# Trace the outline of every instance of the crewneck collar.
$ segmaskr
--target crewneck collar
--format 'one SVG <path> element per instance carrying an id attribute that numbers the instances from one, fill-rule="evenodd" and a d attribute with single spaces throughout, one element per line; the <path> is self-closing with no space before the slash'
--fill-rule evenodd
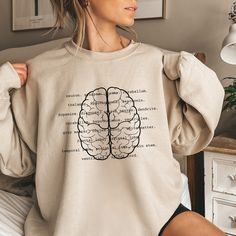
<path id="1" fill-rule="evenodd" d="M 118 59 L 126 56 L 130 54 L 136 50 L 141 43 L 142 42 L 137 42 L 131 39 L 130 43 L 124 48 L 115 51 L 109 52 L 99 52 L 90 50 L 80 47 L 79 47 L 72 39 L 65 43 L 65 47 L 68 51 L 68 52 L 74 56 L 88 59 L 92 60 L 101 61 L 114 59 Z"/>

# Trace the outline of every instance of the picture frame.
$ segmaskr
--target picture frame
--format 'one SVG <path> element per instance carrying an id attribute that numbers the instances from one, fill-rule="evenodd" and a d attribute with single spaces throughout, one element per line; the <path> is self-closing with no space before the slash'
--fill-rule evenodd
<path id="1" fill-rule="evenodd" d="M 166 0 L 139 0 L 138 3 L 138 8 L 135 17 L 135 19 L 142 19 L 157 18 L 164 19 L 166 16 Z"/>
<path id="2" fill-rule="evenodd" d="M 12 31 L 25 30 L 40 29 L 53 27 L 55 23 L 56 19 L 56 18 L 53 12 L 52 6 L 50 0 L 12 0 Z"/>

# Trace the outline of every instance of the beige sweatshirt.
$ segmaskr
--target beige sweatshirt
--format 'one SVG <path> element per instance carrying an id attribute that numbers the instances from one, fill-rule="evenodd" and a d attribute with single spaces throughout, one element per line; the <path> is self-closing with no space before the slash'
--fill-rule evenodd
<path id="1" fill-rule="evenodd" d="M 179 163 L 174 159 L 172 152 L 187 155 L 195 153 L 206 147 L 213 137 L 221 112 L 224 95 L 224 90 L 215 73 L 186 51 L 165 55 L 158 47 L 148 44 L 134 41 L 125 48 L 112 52 L 96 52 L 83 49 L 77 52 L 75 43 L 69 41 L 61 48 L 46 52 L 28 61 L 29 76 L 26 85 L 20 88 L 20 79 L 8 61 L 0 67 L 0 165 L 3 174 L 17 177 L 30 175 L 35 171 L 35 202 L 25 222 L 25 236 L 32 236 L 157 236 L 161 228 L 174 212 L 180 202 L 182 186 Z M 10 97 L 9 90 L 13 88 L 17 88 Z M 32 158 L 32 153 L 37 154 L 36 158 Z"/>

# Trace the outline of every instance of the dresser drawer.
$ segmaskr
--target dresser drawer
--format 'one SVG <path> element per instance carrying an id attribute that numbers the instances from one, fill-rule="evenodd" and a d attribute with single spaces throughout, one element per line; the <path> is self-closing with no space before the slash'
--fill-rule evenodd
<path id="1" fill-rule="evenodd" d="M 232 160 L 228 160 L 215 158 L 213 160 L 213 167 L 212 169 L 213 173 L 213 177 L 212 175 L 213 180 L 212 190 L 215 191 L 230 194 L 236 195 L 236 161 Z"/>
<path id="2" fill-rule="evenodd" d="M 223 230 L 225 232 L 229 234 L 236 235 L 236 202 L 224 200 L 224 199 L 213 198 L 213 223 Z"/>

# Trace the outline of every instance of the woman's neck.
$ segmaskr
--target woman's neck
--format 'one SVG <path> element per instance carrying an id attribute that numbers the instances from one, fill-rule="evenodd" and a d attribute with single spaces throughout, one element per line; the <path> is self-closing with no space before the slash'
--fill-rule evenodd
<path id="1" fill-rule="evenodd" d="M 117 39 L 111 40 L 106 40 L 106 42 L 100 42 L 93 40 L 85 39 L 83 46 L 83 48 L 94 51 L 101 52 L 110 52 L 118 50 L 126 47 L 130 42 L 130 40 L 120 35 L 118 35 Z M 106 43 L 107 41 L 107 45 Z"/>
<path id="2" fill-rule="evenodd" d="M 99 33 L 94 29 L 91 30 L 91 27 L 87 27 L 86 29 L 84 42 L 82 46 L 84 48 L 92 51 L 103 52 L 109 52 L 116 51 L 120 49 L 125 48 L 130 43 L 130 39 L 126 38 L 118 33 L 116 30 L 112 29 L 103 30 L 99 29 Z"/>

